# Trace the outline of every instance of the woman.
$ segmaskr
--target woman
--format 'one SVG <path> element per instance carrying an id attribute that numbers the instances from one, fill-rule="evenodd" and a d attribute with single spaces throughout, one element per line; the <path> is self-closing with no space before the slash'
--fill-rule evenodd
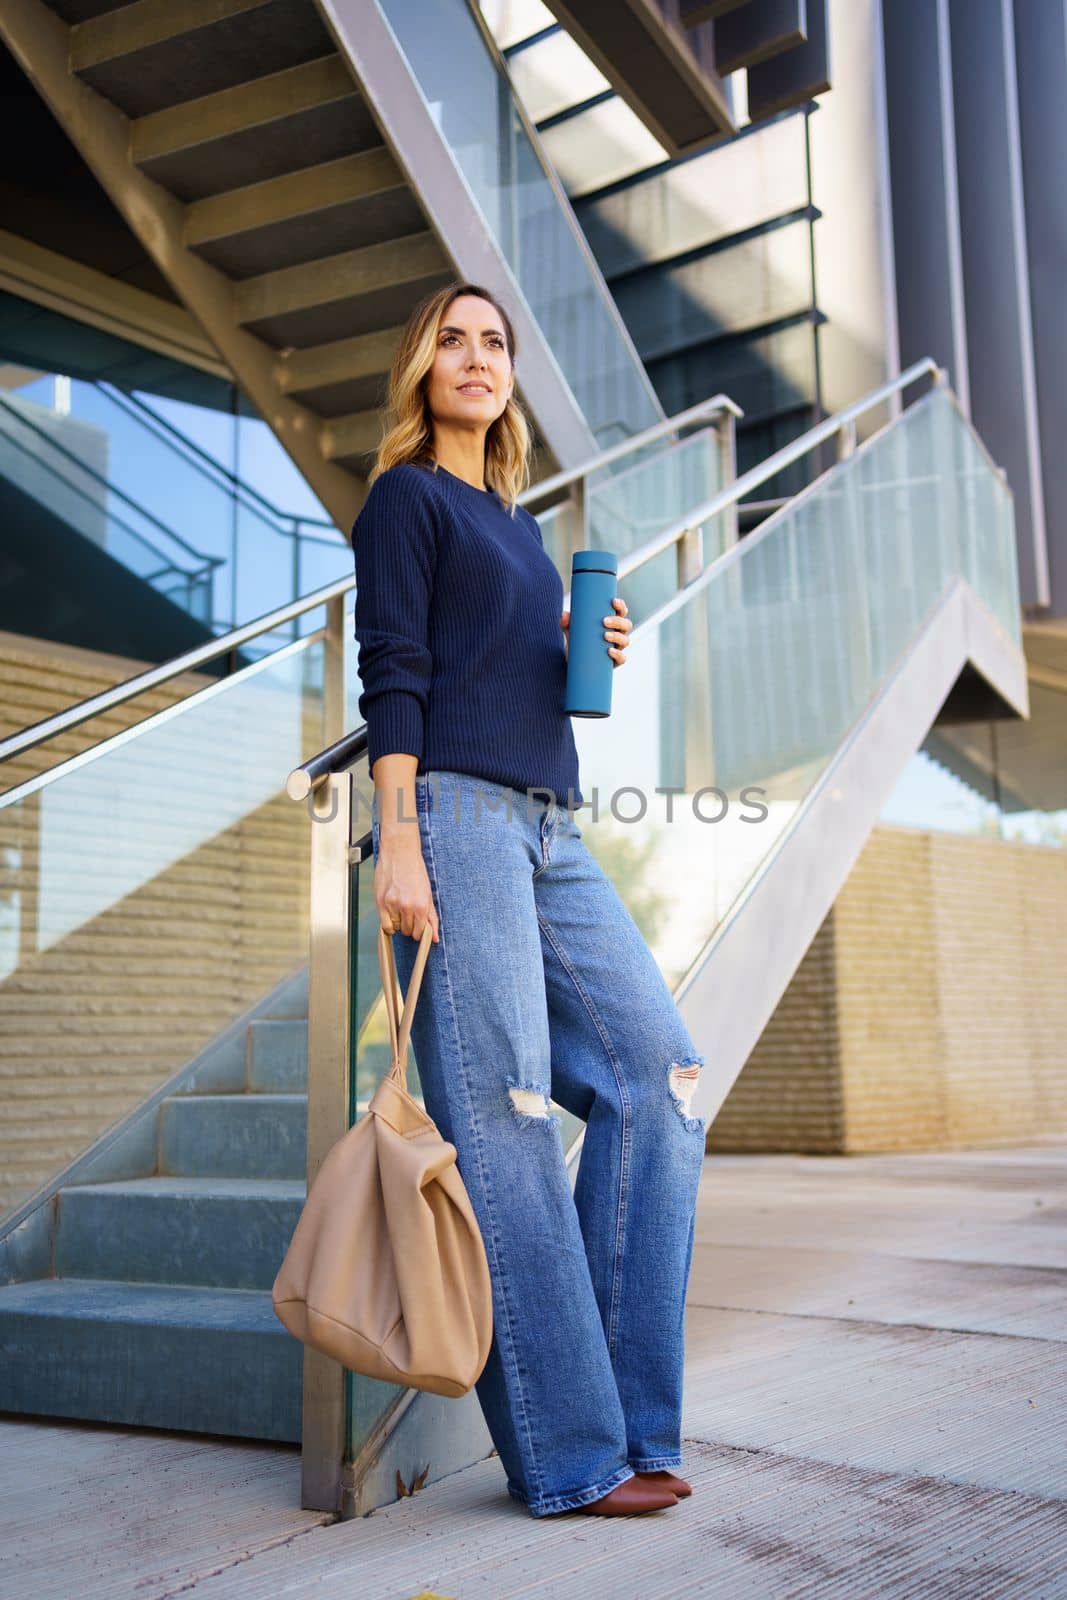
<path id="1" fill-rule="evenodd" d="M 412 1042 L 426 1108 L 451 1143 L 485 1242 L 493 1290 L 494 1336 L 476 1391 L 512 1494 L 537 1517 L 573 1510 L 602 1515 L 632 1514 L 674 1505 L 691 1487 L 679 1476 L 684 1316 L 706 1124 L 687 1111 L 701 1063 L 669 989 L 626 906 L 586 845 L 571 812 L 582 801 L 572 726 L 563 706 L 567 627 L 562 582 L 532 517 L 515 503 L 527 473 L 529 431 L 513 395 L 515 340 L 510 319 L 489 291 L 457 283 L 432 294 L 414 310 L 400 341 L 390 380 L 391 425 L 379 449 L 368 496 L 352 533 L 357 580 L 355 620 L 373 796 L 374 899 L 405 991 L 426 924 L 433 935 L 413 1019 Z M 587 1124 L 574 1193 L 551 1097 Z M 631 620 L 617 595 L 603 635 L 616 668 L 623 664 Z"/>

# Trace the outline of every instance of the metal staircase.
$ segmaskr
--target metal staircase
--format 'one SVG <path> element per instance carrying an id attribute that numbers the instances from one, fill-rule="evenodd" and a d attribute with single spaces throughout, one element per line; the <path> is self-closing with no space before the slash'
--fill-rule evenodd
<path id="1" fill-rule="evenodd" d="M 462 0 L 439 0 L 416 28 L 401 7 L 369 0 L 6 0 L 0 11 L 0 34 L 133 230 L 204 330 L 340 528 L 347 531 L 365 492 L 364 479 L 378 438 L 381 391 L 401 325 L 416 298 L 458 274 L 507 294 L 521 345 L 523 395 L 547 454 L 563 467 L 576 466 L 610 437 L 635 433 L 664 416 L 563 193 L 512 93 L 491 39 Z M 491 192 L 476 192 L 464 131 L 441 121 L 427 78 L 439 54 L 436 33 L 461 57 L 470 98 L 484 104 L 502 144 Z"/>

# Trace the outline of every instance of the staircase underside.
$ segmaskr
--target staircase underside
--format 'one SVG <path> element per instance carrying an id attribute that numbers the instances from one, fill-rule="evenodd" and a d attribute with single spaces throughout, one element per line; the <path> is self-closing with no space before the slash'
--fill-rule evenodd
<path id="1" fill-rule="evenodd" d="M 523 361 L 522 392 L 549 458 L 569 466 L 589 455 L 596 444 L 558 367 L 376 4 L 369 0 L 357 29 L 323 0 L 6 0 L 0 11 L 0 36 L 132 230 L 335 520 L 347 532 L 366 492 L 366 479 L 379 440 L 386 379 L 402 326 L 417 300 L 458 275 L 491 285 L 513 305 Z"/>
<path id="2" fill-rule="evenodd" d="M 926 753 L 989 801 L 998 804 L 1008 815 L 1031 811 L 1053 814 L 1067 809 L 1067 753 L 1063 737 L 1063 708 L 1067 685 L 1067 625 L 1057 618 L 1046 622 L 1023 624 L 1023 642 L 1026 655 L 1030 712 L 1029 720 L 998 725 L 994 738 L 987 726 L 945 726 L 943 717 L 926 742 Z"/>

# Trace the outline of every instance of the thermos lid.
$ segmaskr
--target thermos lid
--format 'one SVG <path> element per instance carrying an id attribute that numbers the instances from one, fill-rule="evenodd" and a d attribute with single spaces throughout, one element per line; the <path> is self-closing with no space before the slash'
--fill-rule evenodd
<path id="1" fill-rule="evenodd" d="M 618 558 L 615 552 L 603 549 L 583 549 L 574 552 L 572 556 L 572 572 L 596 570 L 617 573 L 618 567 Z"/>

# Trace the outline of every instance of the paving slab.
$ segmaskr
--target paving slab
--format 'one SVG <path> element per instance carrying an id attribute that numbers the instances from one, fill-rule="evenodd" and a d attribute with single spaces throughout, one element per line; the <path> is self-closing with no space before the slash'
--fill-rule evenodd
<path id="1" fill-rule="evenodd" d="M 196 1587 L 201 1580 L 332 1519 L 300 1507 L 300 1453 L 297 1447 L 131 1427 L 0 1416 L 0 1598 L 7 1600 L 156 1600 Z"/>

